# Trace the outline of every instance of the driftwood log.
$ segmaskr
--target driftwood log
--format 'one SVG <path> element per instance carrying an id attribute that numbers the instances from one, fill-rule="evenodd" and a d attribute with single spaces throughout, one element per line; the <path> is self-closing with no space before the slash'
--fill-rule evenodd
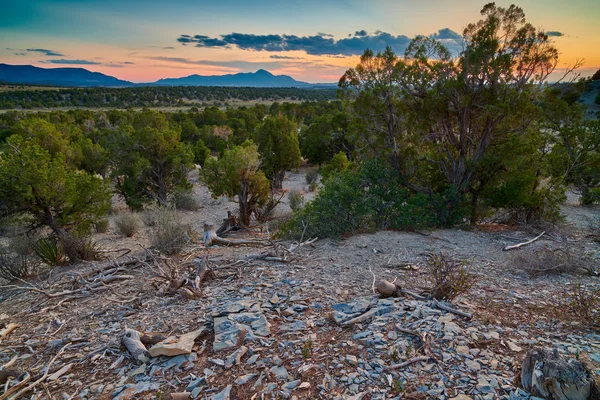
<path id="1" fill-rule="evenodd" d="M 519 248 L 530 244 L 536 241 L 542 237 L 546 232 L 544 230 L 543 232 L 534 238 L 525 242 L 520 243 L 518 244 L 506 246 L 502 249 L 505 251 L 507 251 Z"/>
<path id="2" fill-rule="evenodd" d="M 122 337 L 122 342 L 134 359 L 140 362 L 144 363 L 150 360 L 150 354 L 142 342 L 141 339 L 142 336 L 140 332 L 132 329 L 126 329 Z"/>
<path id="3" fill-rule="evenodd" d="M 579 360 L 561 358 L 556 350 L 551 351 L 535 348 L 527 352 L 523 361 L 521 377 L 523 388 L 535 396 L 542 397 L 548 399 L 573 400 L 585 400 L 589 399 L 592 391 L 593 381 L 585 367 Z"/>
<path id="4" fill-rule="evenodd" d="M 261 246 L 266 244 L 266 241 L 255 240 L 233 239 L 226 239 L 218 236 L 216 229 L 214 224 L 204 223 L 204 230 L 203 239 L 205 247 L 208 247 L 214 244 L 221 245 L 229 246 L 250 245 L 255 245 Z"/>
<path id="5" fill-rule="evenodd" d="M 382 297 L 398 297 L 401 295 L 406 295 L 421 301 L 425 301 L 429 299 L 425 297 L 402 288 L 394 282 L 390 282 L 386 280 L 381 280 L 377 282 L 375 287 L 376 291 L 381 294 Z M 440 302 L 434 296 L 432 299 L 435 306 L 440 309 L 466 318 L 472 318 L 472 314 L 457 310 Z"/>

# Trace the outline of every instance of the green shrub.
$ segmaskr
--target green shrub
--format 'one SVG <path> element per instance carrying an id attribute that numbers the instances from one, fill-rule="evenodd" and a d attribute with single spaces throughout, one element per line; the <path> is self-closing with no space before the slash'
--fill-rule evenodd
<path id="1" fill-rule="evenodd" d="M 194 162 L 200 166 L 200 167 L 204 167 L 207 158 L 211 156 L 210 150 L 201 139 L 197 139 L 199 140 L 194 144 L 192 148 L 194 155 Z"/>
<path id="2" fill-rule="evenodd" d="M 600 187 L 595 187 L 597 188 L 586 188 L 586 189 L 583 193 L 580 199 L 580 203 L 583 205 L 591 205 L 596 203 L 600 203 Z"/>
<path id="3" fill-rule="evenodd" d="M 333 156 L 329 163 L 322 168 L 321 173 L 324 179 L 328 178 L 332 175 L 348 169 L 351 167 L 351 164 L 344 152 L 339 152 Z"/>
<path id="4" fill-rule="evenodd" d="M 304 197 L 301 190 L 295 189 L 291 189 L 288 195 L 289 203 L 290 208 L 295 211 L 296 210 L 300 208 L 304 205 Z"/>
<path id="5" fill-rule="evenodd" d="M 166 209 L 159 209 L 156 213 L 156 222 L 152 231 L 152 247 L 164 254 L 178 254 L 190 240 L 191 227 L 183 223 L 178 215 L 173 211 Z"/>
<path id="6" fill-rule="evenodd" d="M 200 203 L 193 193 L 189 191 L 176 191 L 172 197 L 172 202 L 176 209 L 180 210 L 189 211 L 198 211 L 201 207 Z"/>
<path id="7" fill-rule="evenodd" d="M 395 229 L 402 230 L 438 226 L 451 226 L 461 222 L 465 213 L 462 199 L 455 190 L 449 189 L 437 195 L 415 194 L 401 185 L 393 171 L 387 168 L 383 162 L 371 161 L 364 164 L 357 170 L 345 170 L 331 176 L 320 190 L 316 198 L 302 209 L 296 211 L 292 219 L 282 229 L 280 235 L 294 237 L 303 231 L 303 223 L 308 225 L 306 235 L 312 237 L 336 237 L 344 234 L 374 231 L 381 229 Z"/>
<path id="8" fill-rule="evenodd" d="M 309 170 L 305 175 L 305 179 L 307 184 L 310 185 L 317 182 L 318 176 L 318 171 L 316 170 Z"/>
<path id="9" fill-rule="evenodd" d="M 141 219 L 137 214 L 133 213 L 125 213 L 120 215 L 115 218 L 115 223 L 120 233 L 127 237 L 132 237 L 140 231 L 141 225 Z"/>
<path id="10" fill-rule="evenodd" d="M 109 231 L 110 224 L 108 219 L 102 219 L 94 223 L 94 228 L 95 232 L 100 233 L 105 233 Z"/>
<path id="11" fill-rule="evenodd" d="M 41 260 L 41 261 L 49 266 L 65 265 L 66 261 L 66 258 L 63 246 L 60 242 L 51 238 L 44 238 L 39 240 L 33 245 L 34 251 Z"/>

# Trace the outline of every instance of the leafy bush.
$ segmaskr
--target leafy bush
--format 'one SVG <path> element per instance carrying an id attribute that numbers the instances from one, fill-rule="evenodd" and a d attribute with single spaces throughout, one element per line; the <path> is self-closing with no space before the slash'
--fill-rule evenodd
<path id="1" fill-rule="evenodd" d="M 456 261 L 453 257 L 440 253 L 430 256 L 427 263 L 429 270 L 429 280 L 432 285 L 432 296 L 436 299 L 452 300 L 458 296 L 466 293 L 475 285 L 475 276 L 469 272 L 464 261 Z"/>
<path id="2" fill-rule="evenodd" d="M 141 219 L 137 214 L 133 213 L 125 213 L 120 215 L 115 219 L 115 223 L 120 233 L 127 237 L 132 237 L 140 231 L 141 225 Z"/>
<path id="3" fill-rule="evenodd" d="M 332 175 L 340 172 L 346 170 L 351 167 L 351 164 L 344 152 L 339 152 L 333 156 L 329 163 L 322 168 L 321 173 L 324 179 L 328 178 Z"/>
<path id="4" fill-rule="evenodd" d="M 108 232 L 110 225 L 109 220 L 107 219 L 102 219 L 94 223 L 94 230 L 98 233 L 104 233 Z"/>
<path id="5" fill-rule="evenodd" d="M 169 254 L 178 254 L 190 240 L 191 227 L 183 223 L 180 218 L 175 212 L 163 208 L 156 211 L 156 222 L 152 231 L 152 247 L 162 253 Z"/>
<path id="6" fill-rule="evenodd" d="M 209 149 L 200 138 L 192 148 L 194 155 L 194 162 L 200 166 L 200 167 L 204 167 L 206 161 L 211 155 L 210 149 Z"/>
<path id="7" fill-rule="evenodd" d="M 196 198 L 192 192 L 188 191 L 182 191 L 178 190 L 173 194 L 172 198 L 172 202 L 176 209 L 180 210 L 189 211 L 196 211 L 200 209 L 201 205 L 197 198 Z"/>
<path id="8" fill-rule="evenodd" d="M 44 238 L 37 241 L 33 246 L 35 252 L 42 262 L 50 266 L 64 265 L 66 262 L 66 258 L 62 243 L 56 240 L 49 238 Z"/>
<path id="9" fill-rule="evenodd" d="M 600 187 L 595 187 L 597 188 L 586 188 L 583 193 L 580 199 L 581 204 L 584 205 L 591 205 L 596 203 L 600 203 Z"/>
<path id="10" fill-rule="evenodd" d="M 304 197 L 301 190 L 295 189 L 291 189 L 288 195 L 288 196 L 290 208 L 295 211 L 296 210 L 300 208 L 304 205 Z"/>
<path id="11" fill-rule="evenodd" d="M 346 170 L 332 176 L 327 180 L 315 199 L 300 210 L 296 211 L 292 219 L 282 228 L 281 235 L 291 237 L 299 235 L 303 229 L 303 223 L 308 225 L 306 235 L 312 237 L 335 237 L 346 234 L 384 229 L 397 229 L 402 230 L 436 226 L 452 226 L 462 221 L 465 212 L 462 199 L 455 191 L 449 189 L 437 195 L 414 194 L 401 185 L 394 173 L 378 160 L 364 163 L 357 171 Z"/>

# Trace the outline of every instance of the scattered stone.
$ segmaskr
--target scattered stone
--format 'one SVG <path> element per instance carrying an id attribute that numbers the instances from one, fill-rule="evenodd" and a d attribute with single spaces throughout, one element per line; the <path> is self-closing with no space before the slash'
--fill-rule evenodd
<path id="1" fill-rule="evenodd" d="M 506 342 L 510 350 L 514 352 L 522 352 L 523 350 L 523 349 L 510 340 L 507 340 Z"/>
<path id="2" fill-rule="evenodd" d="M 243 385 L 250 381 L 252 379 L 258 375 L 256 374 L 248 374 L 241 376 L 236 379 L 235 382 L 236 385 Z"/>
<path id="3" fill-rule="evenodd" d="M 132 398 L 136 395 L 151 391 L 155 391 L 159 389 L 161 385 L 158 383 L 144 382 L 140 382 L 136 384 L 128 384 L 118 389 L 113 395 L 113 400 L 127 400 Z"/>
<path id="4" fill-rule="evenodd" d="M 234 352 L 226 359 L 224 368 L 228 369 L 235 365 L 239 365 L 241 363 L 241 359 L 243 355 L 247 352 L 248 348 L 245 346 L 241 346 L 239 349 Z"/>
<path id="5" fill-rule="evenodd" d="M 163 341 L 156 344 L 149 349 L 149 352 L 152 357 L 156 357 L 161 355 L 168 356 L 175 356 L 183 354 L 191 354 L 196 338 L 204 332 L 205 328 L 203 327 L 195 331 L 178 336 L 173 336 L 169 337 Z"/>
<path id="6" fill-rule="evenodd" d="M 232 387 L 232 385 L 227 385 L 224 390 L 216 394 L 209 397 L 209 400 L 229 400 L 230 398 L 230 394 Z"/>
<path id="7" fill-rule="evenodd" d="M 257 341 L 258 337 L 262 337 L 270 335 L 270 325 L 267 321 L 265 315 L 257 312 L 258 313 L 246 313 L 230 314 L 225 317 L 219 317 L 214 319 L 214 326 L 215 336 L 212 350 L 216 352 L 225 349 L 232 348 L 238 346 L 241 338 L 243 342 L 250 341 Z"/>
<path id="8" fill-rule="evenodd" d="M 289 376 L 287 370 L 284 366 L 274 366 L 270 369 L 270 372 L 276 379 L 281 380 L 285 380 L 289 379 Z"/>

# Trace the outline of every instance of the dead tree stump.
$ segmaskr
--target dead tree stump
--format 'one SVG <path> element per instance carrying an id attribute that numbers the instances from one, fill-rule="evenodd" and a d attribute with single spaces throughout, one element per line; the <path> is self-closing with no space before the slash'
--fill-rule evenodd
<path id="1" fill-rule="evenodd" d="M 578 360 L 561 358 L 556 350 L 550 351 L 534 348 L 527 353 L 523 361 L 521 377 L 523 388 L 535 396 L 557 400 L 586 400 L 590 398 L 593 382 L 588 372 L 582 363 Z"/>

